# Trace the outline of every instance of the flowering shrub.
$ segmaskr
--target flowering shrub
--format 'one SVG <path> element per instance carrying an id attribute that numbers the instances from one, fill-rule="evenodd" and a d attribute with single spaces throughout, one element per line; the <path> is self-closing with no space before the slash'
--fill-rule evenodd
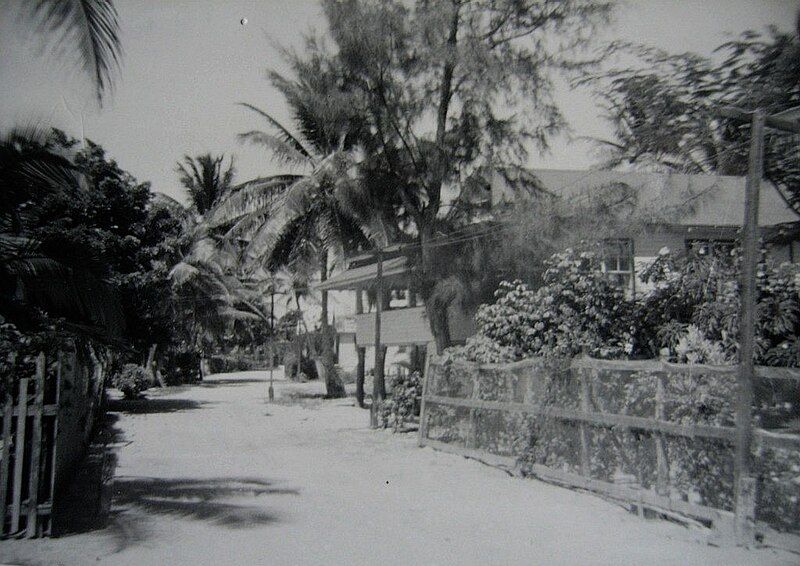
<path id="1" fill-rule="evenodd" d="M 515 350 L 511 347 L 502 345 L 488 337 L 481 334 L 477 334 L 468 338 L 464 346 L 454 346 L 446 349 L 443 355 L 446 359 L 461 359 L 481 363 L 499 363 L 510 362 L 516 360 Z"/>
<path id="2" fill-rule="evenodd" d="M 601 270 L 598 255 L 592 252 L 578 253 L 568 248 L 564 253 L 554 254 L 547 263 L 543 286 L 534 291 L 518 280 L 511 283 L 503 282 L 495 294 L 497 300 L 492 305 L 482 305 L 475 316 L 479 333 L 497 344 L 514 352 L 516 358 L 543 356 L 568 357 L 583 353 L 600 358 L 625 358 L 633 352 L 633 344 L 630 315 L 632 305 L 621 289 L 613 285 Z"/>
<path id="3" fill-rule="evenodd" d="M 143 367 L 135 364 L 125 364 L 119 373 L 114 375 L 113 381 L 113 385 L 122 392 L 126 399 L 137 399 L 141 393 L 150 387 L 150 382 Z"/>
<path id="4" fill-rule="evenodd" d="M 678 340 L 687 334 L 690 324 L 696 329 L 688 340 L 699 346 L 701 337 L 717 344 L 714 353 L 705 353 L 720 360 L 719 349 L 728 364 L 738 356 L 739 313 L 738 258 L 734 257 L 732 261 L 713 256 L 679 258 L 670 253 L 662 253 L 642 274 L 642 279 L 654 288 L 637 301 L 635 320 L 638 333 L 647 344 L 653 357 L 662 348 L 668 348 L 670 360 L 677 361 L 680 356 L 676 349 Z M 800 333 L 800 266 L 787 264 L 775 267 L 760 264 L 757 274 L 757 312 L 755 360 L 756 364 L 800 367 L 800 353 L 797 338 Z"/>
<path id="5" fill-rule="evenodd" d="M 738 355 L 739 309 L 738 258 L 698 257 L 677 257 L 665 250 L 640 275 L 651 290 L 631 300 L 602 273 L 599 257 L 596 253 L 569 249 L 549 258 L 540 289 L 534 290 L 520 281 L 502 282 L 495 293 L 495 303 L 480 305 L 476 315 L 478 334 L 468 340 L 465 346 L 451 349 L 449 354 L 455 358 L 484 363 L 499 363 L 530 357 L 572 357 L 581 353 L 603 359 L 653 358 L 664 355 L 673 362 L 732 364 Z M 800 367 L 800 266 L 787 264 L 775 268 L 763 264 L 759 267 L 755 362 L 762 365 Z"/>
<path id="6" fill-rule="evenodd" d="M 686 332 L 678 340 L 674 347 L 675 354 L 679 363 L 721 365 L 729 365 L 733 362 L 730 357 L 723 351 L 722 343 L 712 341 L 706 338 L 704 334 L 694 325 L 690 325 L 686 328 Z"/>
<path id="7" fill-rule="evenodd" d="M 413 416 L 417 400 L 422 394 L 422 382 L 420 372 L 416 371 L 408 375 L 396 377 L 392 385 L 391 394 L 381 405 L 381 424 L 383 428 L 392 427 L 395 432 L 402 430 L 407 420 Z"/>

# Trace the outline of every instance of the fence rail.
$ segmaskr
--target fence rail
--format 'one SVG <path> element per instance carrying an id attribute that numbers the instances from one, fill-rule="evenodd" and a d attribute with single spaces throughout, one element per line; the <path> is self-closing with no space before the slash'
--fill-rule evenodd
<path id="1" fill-rule="evenodd" d="M 554 423 L 560 430 L 537 429 L 537 435 L 562 442 L 562 453 L 569 455 L 556 464 L 545 461 L 525 461 L 525 471 L 546 480 L 601 493 L 643 508 L 697 518 L 726 530 L 732 530 L 735 508 L 678 493 L 671 482 L 676 466 L 671 460 L 682 447 L 709 442 L 733 454 L 736 428 L 725 423 L 686 422 L 686 417 L 675 420 L 676 397 L 672 377 L 683 377 L 721 375 L 735 379 L 737 367 L 670 364 L 655 360 L 637 361 L 610 361 L 581 358 L 555 363 L 534 359 L 506 364 L 476 364 L 432 358 L 425 373 L 419 433 L 421 445 L 481 459 L 517 471 L 531 446 L 523 442 L 522 449 L 514 443 L 529 433 L 531 423 Z M 626 414 L 610 390 L 617 394 L 636 376 L 647 375 L 655 379 L 651 398 L 647 399 L 645 414 Z M 756 428 L 754 436 L 756 450 L 786 451 L 800 455 L 800 436 Z M 795 403 L 800 389 L 800 370 L 758 367 L 755 372 L 758 381 L 778 384 L 778 390 L 791 389 Z M 634 469 L 633 477 L 611 478 L 606 470 L 598 476 L 595 458 L 604 451 L 619 455 L 617 470 L 636 468 L 627 461 L 637 455 L 638 468 L 647 467 L 647 473 Z M 547 379 L 559 381 L 564 388 L 561 403 L 555 403 L 542 388 Z M 736 506 L 751 506 L 750 515 L 755 516 L 756 496 L 735 502 Z M 616 435 L 627 435 L 635 440 L 625 445 Z M 641 451 L 646 451 L 646 462 L 642 463 Z M 605 401 L 600 391 L 604 386 L 606 393 Z M 800 517 L 800 507 L 794 512 Z"/>

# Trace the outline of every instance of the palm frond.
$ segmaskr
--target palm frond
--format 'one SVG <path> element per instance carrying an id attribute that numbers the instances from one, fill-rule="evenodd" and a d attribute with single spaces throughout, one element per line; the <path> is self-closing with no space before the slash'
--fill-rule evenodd
<path id="1" fill-rule="evenodd" d="M 277 120 L 267 113 L 253 105 L 241 102 L 239 105 L 243 106 L 260 115 L 267 120 L 268 123 L 279 132 L 279 139 L 293 148 L 297 152 L 309 159 L 313 159 L 313 154 L 305 145 Z"/>
<path id="2" fill-rule="evenodd" d="M 251 130 L 237 135 L 237 139 L 241 142 L 261 146 L 268 150 L 273 160 L 282 164 L 298 166 L 309 166 L 313 164 L 312 158 L 297 150 L 292 144 L 288 144 L 277 136 L 258 130 Z"/>
<path id="3" fill-rule="evenodd" d="M 41 30 L 46 33 L 55 34 L 57 38 L 57 48 L 62 50 L 69 44 L 73 44 L 76 49 L 84 70 L 90 74 L 95 85 L 98 101 L 102 102 L 103 96 L 113 88 L 114 75 L 119 69 L 122 53 L 119 31 L 118 14 L 111 0 L 37 0 L 33 6 L 35 15 L 39 20 Z"/>
<path id="4" fill-rule="evenodd" d="M 248 182 L 233 188 L 228 195 L 218 201 L 206 216 L 206 222 L 213 228 L 227 225 L 237 221 L 248 215 L 261 215 L 269 213 L 288 186 L 303 177 L 298 175 L 278 175 Z"/>

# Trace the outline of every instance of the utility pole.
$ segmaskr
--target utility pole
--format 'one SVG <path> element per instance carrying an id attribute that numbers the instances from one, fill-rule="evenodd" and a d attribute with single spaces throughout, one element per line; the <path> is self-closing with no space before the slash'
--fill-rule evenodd
<path id="1" fill-rule="evenodd" d="M 758 219 L 760 183 L 764 172 L 764 132 L 765 126 L 785 132 L 800 133 L 800 123 L 785 119 L 786 113 L 770 116 L 762 109 L 746 112 L 733 108 L 723 108 L 720 114 L 739 122 L 751 124 L 751 138 L 745 196 L 745 210 L 742 234 L 742 247 L 743 251 L 740 288 L 740 356 L 737 378 L 736 427 L 734 469 L 735 513 L 735 535 L 740 545 L 752 545 L 755 541 L 755 520 L 756 482 L 751 470 L 753 385 L 754 375 L 754 352 L 757 292 L 757 276 L 759 232 Z"/>
<path id="2" fill-rule="evenodd" d="M 750 544 L 755 540 L 754 525 L 756 480 L 752 476 L 750 462 L 751 458 L 753 393 L 755 324 L 757 292 L 756 280 L 759 248 L 758 212 L 760 183 L 763 176 L 763 156 L 765 112 L 759 108 L 752 114 L 751 129 L 751 140 L 745 196 L 745 209 L 742 238 L 743 252 L 740 289 L 740 355 L 737 382 L 736 419 L 736 438 L 734 471 L 736 510 L 735 528 L 738 541 L 743 544 Z"/>
<path id="3" fill-rule="evenodd" d="M 269 365 L 270 378 L 268 390 L 268 399 L 270 402 L 274 401 L 273 373 L 274 371 L 274 342 L 275 338 L 274 331 L 274 300 L 275 292 L 273 287 L 270 290 L 271 307 L 270 314 L 270 337 L 269 354 L 270 358 Z"/>

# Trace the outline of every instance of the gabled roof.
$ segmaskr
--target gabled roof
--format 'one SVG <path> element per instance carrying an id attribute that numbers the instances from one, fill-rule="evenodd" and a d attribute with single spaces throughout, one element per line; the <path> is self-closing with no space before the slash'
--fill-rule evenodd
<path id="1" fill-rule="evenodd" d="M 684 212 L 669 223 L 681 225 L 741 226 L 744 216 L 745 177 L 732 176 L 700 175 L 669 173 L 624 172 L 605 170 L 556 170 L 541 169 L 532 171 L 540 181 L 544 191 L 557 197 L 568 199 L 590 198 L 592 194 L 614 185 L 625 186 L 636 194 L 636 206 L 643 210 L 647 207 L 654 210 L 679 209 Z M 783 223 L 797 222 L 800 218 L 791 210 L 771 183 L 762 180 L 760 192 L 759 225 L 768 226 Z M 492 186 L 492 206 L 514 202 L 518 197 L 498 175 Z"/>

